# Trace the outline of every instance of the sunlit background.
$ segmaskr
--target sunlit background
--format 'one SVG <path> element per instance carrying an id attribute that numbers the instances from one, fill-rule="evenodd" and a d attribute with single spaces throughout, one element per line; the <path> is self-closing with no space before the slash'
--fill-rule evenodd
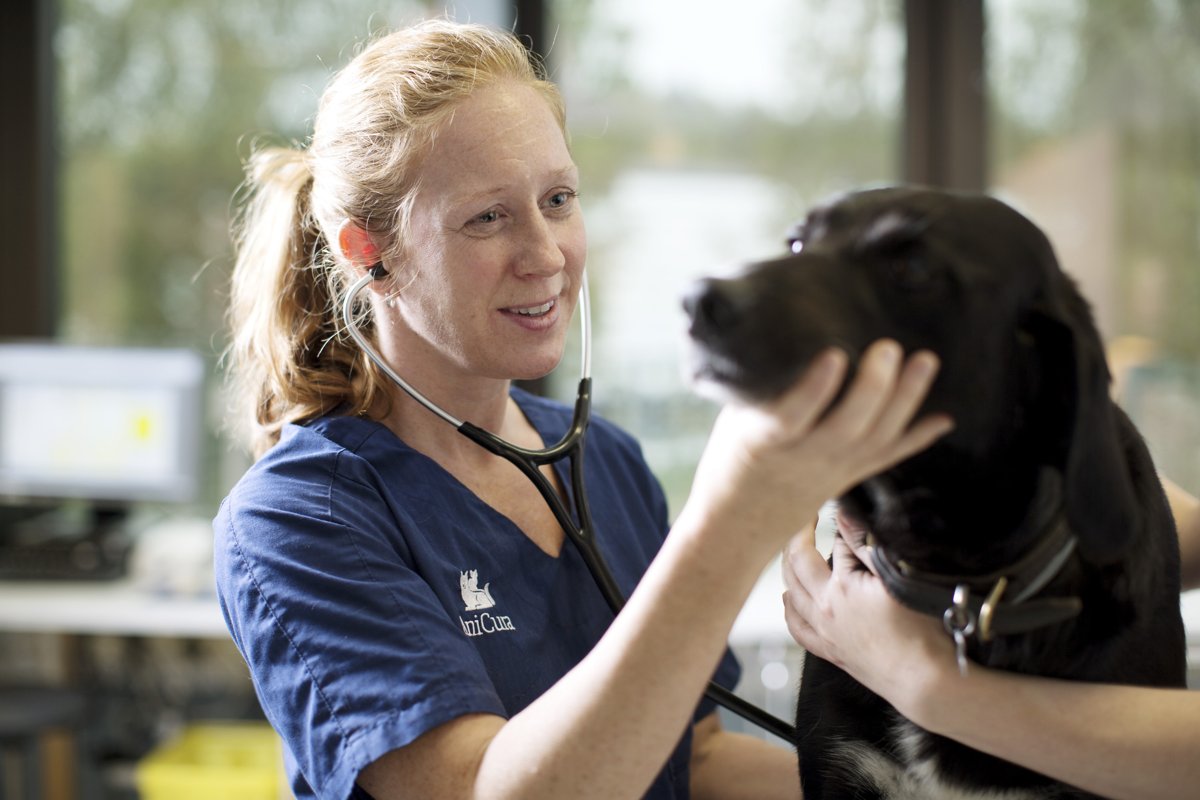
<path id="1" fill-rule="evenodd" d="M 582 199 L 589 227 L 596 410 L 636 433 L 678 512 L 716 407 L 692 394 L 683 377 L 681 295 L 690 281 L 782 250 L 786 227 L 818 199 L 857 186 L 895 182 L 913 174 L 905 161 L 907 14 L 925 3 L 896 0 L 741 0 L 737 2 L 546 0 L 540 49 L 566 96 L 572 148 L 582 173 Z M 304 142 L 325 81 L 371 34 L 440 13 L 512 27 L 508 4 L 482 1 L 450 5 L 402 0 L 58 0 L 51 42 L 57 134 L 55 336 L 65 343 L 185 347 L 200 355 L 207 367 L 202 492 L 183 515 L 205 520 L 248 463 L 244 451 L 224 433 L 221 353 L 226 341 L 223 318 L 231 263 L 230 218 L 243 160 L 260 141 Z M 1184 0 L 988 0 L 984 5 L 981 131 L 937 130 L 952 143 L 971 135 L 979 140 L 981 186 L 1017 205 L 1048 231 L 1063 264 L 1090 299 L 1113 358 L 1120 398 L 1145 432 L 1162 471 L 1193 492 L 1200 491 L 1200 3 Z M 174 724 L 205 711 L 246 712 L 241 665 L 213 642 L 108 641 L 90 642 L 93 680 L 146 713 L 108 709 L 112 729 L 100 749 L 124 757 Z M 749 624 L 738 649 L 749 664 L 745 692 L 787 717 L 798 656 L 775 635 Z M 33 634 L 0 634 L 0 672 L 20 673 L 53 647 Z M 574 349 L 545 389 L 564 398 L 574 389 Z"/>
<path id="2" fill-rule="evenodd" d="M 692 397 L 681 378 L 679 296 L 689 281 L 780 250 L 784 231 L 812 202 L 843 189 L 900 180 L 905 38 L 901 1 L 746 0 L 723 12 L 717 3 L 550 0 L 546 59 L 567 96 L 573 149 L 582 171 L 596 317 L 597 404 L 642 438 L 677 510 L 713 409 Z M 188 345 L 213 361 L 212 430 L 222 415 L 217 357 L 224 343 L 223 314 L 230 265 L 229 220 L 242 159 L 263 139 L 305 142 L 317 98 L 328 77 L 371 34 L 443 10 L 416 2 L 289 0 L 63 0 L 53 48 L 60 70 L 62 280 L 59 332 L 65 341 Z M 987 187 L 1015 203 L 1048 230 L 1067 270 L 1081 282 L 1109 342 L 1122 348 L 1138 336 L 1139 356 L 1153 360 L 1153 397 L 1135 385 L 1137 404 L 1195 406 L 1191 366 L 1200 347 L 1200 225 L 1200 81 L 1197 10 L 1188 3 L 997 0 L 986 5 Z M 1199 414 L 1172 413 L 1161 435 L 1147 406 L 1149 432 L 1168 472 L 1193 490 L 1200 479 Z M 224 439 L 212 447 L 206 503 L 220 498 L 244 464 Z M 450 8 L 461 17 L 500 23 L 505 13 L 479 2 Z"/>

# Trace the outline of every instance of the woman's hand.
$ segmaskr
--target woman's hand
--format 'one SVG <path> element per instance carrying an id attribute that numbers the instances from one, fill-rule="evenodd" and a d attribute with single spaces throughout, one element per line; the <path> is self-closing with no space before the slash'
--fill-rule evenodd
<path id="1" fill-rule="evenodd" d="M 789 543 L 782 558 L 785 615 L 788 629 L 797 642 L 808 651 L 835 664 L 915 721 L 942 681 L 957 675 L 953 645 L 938 620 L 905 608 L 889 596 L 881 580 L 871 571 L 870 546 L 863 543 L 852 549 L 847 541 L 866 542 L 865 532 L 852 520 L 840 514 L 830 564 L 815 547 L 813 526 L 806 528 Z"/>
<path id="2" fill-rule="evenodd" d="M 834 349 L 817 358 L 794 387 L 775 400 L 762 405 L 729 404 L 720 414 L 698 467 L 689 501 L 681 517 L 700 514 L 714 528 L 737 534 L 743 546 L 762 545 L 776 553 L 793 534 L 814 517 L 822 502 L 928 446 L 953 426 L 943 414 L 912 421 L 937 373 L 938 359 L 930 352 L 919 352 L 905 359 L 898 343 L 881 339 L 866 350 L 844 398 L 830 407 L 847 373 L 847 355 Z"/>

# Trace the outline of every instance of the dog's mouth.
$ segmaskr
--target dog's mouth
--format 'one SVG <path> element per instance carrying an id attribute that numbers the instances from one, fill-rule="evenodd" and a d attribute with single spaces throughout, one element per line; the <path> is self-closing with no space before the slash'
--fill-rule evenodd
<path id="1" fill-rule="evenodd" d="M 819 323 L 815 318 L 820 315 L 806 308 L 807 303 L 784 302 L 785 297 L 795 298 L 793 290 L 784 286 L 768 292 L 778 274 L 769 274 L 773 261 L 749 266 L 740 278 L 705 278 L 692 285 L 682 301 L 688 317 L 689 354 L 687 360 L 687 377 L 698 393 L 722 400 L 735 399 L 747 402 L 761 402 L 776 398 L 794 384 L 816 356 L 827 347 L 837 346 L 849 353 L 852 365 L 858 356 L 858 347 L 835 332 L 835 326 Z"/>
<path id="2" fill-rule="evenodd" d="M 753 333 L 748 336 L 725 336 L 693 325 L 689 329 L 688 353 L 685 362 L 685 378 L 698 394 L 723 402 L 732 400 L 747 403 L 761 403 L 775 399 L 792 387 L 801 377 L 818 354 L 831 347 L 840 348 L 848 354 L 850 363 L 846 380 L 853 376 L 860 349 L 853 343 L 834 337 L 819 341 L 815 338 L 781 340 Z"/>
<path id="3" fill-rule="evenodd" d="M 720 402 L 733 401 L 755 403 L 771 400 L 784 392 L 799 375 L 800 368 L 781 364 L 765 368 L 738 355 L 711 346 L 693 334 L 690 338 L 690 348 L 685 377 L 697 393 Z"/>
<path id="4" fill-rule="evenodd" d="M 736 361 L 719 355 L 707 349 L 693 338 L 689 340 L 691 345 L 686 370 L 686 376 L 691 384 L 703 393 L 731 391 L 731 387 L 736 386 L 739 372 Z"/>

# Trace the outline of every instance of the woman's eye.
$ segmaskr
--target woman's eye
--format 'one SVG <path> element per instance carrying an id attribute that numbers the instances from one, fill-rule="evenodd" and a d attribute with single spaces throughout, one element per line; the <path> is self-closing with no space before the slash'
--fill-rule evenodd
<path id="1" fill-rule="evenodd" d="M 487 224 L 497 221 L 499 218 L 499 212 L 495 210 L 489 210 L 473 218 L 472 222 L 483 224 Z"/>
<path id="2" fill-rule="evenodd" d="M 577 196 L 576 192 L 569 190 L 561 190 L 550 195 L 547 201 L 547 205 L 552 208 L 561 208 L 567 206 Z"/>

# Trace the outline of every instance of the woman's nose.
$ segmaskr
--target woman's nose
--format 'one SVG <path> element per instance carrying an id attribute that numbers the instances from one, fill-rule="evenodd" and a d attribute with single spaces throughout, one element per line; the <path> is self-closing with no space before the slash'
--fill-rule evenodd
<path id="1" fill-rule="evenodd" d="M 552 275 L 565 268 L 567 259 L 560 239 L 565 233 L 558 222 L 552 222 L 539 214 L 534 216 L 526 227 L 522 250 L 517 261 L 517 270 L 521 275 Z"/>

